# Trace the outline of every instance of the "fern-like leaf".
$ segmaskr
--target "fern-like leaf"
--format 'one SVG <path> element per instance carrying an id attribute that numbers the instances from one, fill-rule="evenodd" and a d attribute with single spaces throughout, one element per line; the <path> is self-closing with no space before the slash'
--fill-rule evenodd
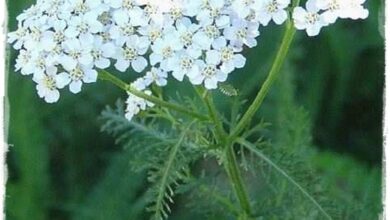
<path id="1" fill-rule="evenodd" d="M 303 194 L 306 197 L 322 212 L 327 219 L 332 219 L 332 218 L 323 208 L 316 200 L 313 196 L 311 196 L 309 192 L 304 189 L 298 182 L 285 171 L 259 150 L 256 146 L 249 142 L 243 139 L 238 139 L 238 143 L 244 146 L 249 150 L 262 159 L 271 166 L 278 172 L 282 175 L 291 183 L 299 189 Z"/>
<path id="2" fill-rule="evenodd" d="M 152 189 L 156 195 L 155 201 L 153 201 L 153 205 L 147 209 L 155 213 L 151 219 L 160 220 L 166 218 L 171 211 L 169 203 L 173 203 L 172 195 L 174 195 L 174 191 L 171 185 L 177 185 L 179 180 L 183 180 L 185 177 L 185 172 L 186 168 L 177 167 L 177 159 L 179 156 L 179 150 L 182 145 L 184 141 L 188 131 L 192 124 L 192 122 L 182 133 L 177 143 L 173 147 L 170 151 L 169 156 L 167 160 L 163 165 L 163 166 L 153 173 L 149 179 L 156 182 Z"/>
<path id="3" fill-rule="evenodd" d="M 148 180 L 152 185 L 148 191 L 149 205 L 148 210 L 153 212 L 152 219 L 160 220 L 168 217 L 171 210 L 170 206 L 173 202 L 176 187 L 183 182 L 189 176 L 190 164 L 202 156 L 201 151 L 202 147 L 204 140 L 201 136 L 202 128 L 190 129 L 196 123 L 178 122 L 172 127 L 166 128 L 164 123 L 161 123 L 154 118 L 133 119 L 132 121 L 125 120 L 123 109 L 124 107 L 122 102 L 118 101 L 116 110 L 109 107 L 103 112 L 101 118 L 104 122 L 102 130 L 116 137 L 116 142 L 124 147 L 128 152 L 131 167 L 136 171 L 147 171 L 148 175 Z M 155 114 L 166 114 L 162 111 Z"/>

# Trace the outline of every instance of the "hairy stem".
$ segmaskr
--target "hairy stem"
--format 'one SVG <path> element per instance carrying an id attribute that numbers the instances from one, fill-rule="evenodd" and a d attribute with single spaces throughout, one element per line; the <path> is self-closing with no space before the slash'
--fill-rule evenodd
<path id="1" fill-rule="evenodd" d="M 112 74 L 104 70 L 99 70 L 99 79 L 111 82 L 112 83 L 123 90 L 128 92 L 136 96 L 144 99 L 157 105 L 182 113 L 197 119 L 204 121 L 209 119 L 208 117 L 192 111 L 188 110 L 188 108 L 178 105 L 164 101 L 157 97 L 145 94 L 145 93 L 137 90 L 133 88 L 128 84 L 123 81 Z"/>
<path id="2" fill-rule="evenodd" d="M 246 127 L 251 121 L 253 117 L 258 110 L 262 104 L 271 87 L 277 78 L 280 72 L 280 70 L 289 50 L 290 46 L 292 42 L 296 31 L 291 21 L 289 21 L 286 28 L 281 45 L 279 49 L 270 71 L 265 82 L 264 82 L 255 99 L 238 123 L 236 127 L 233 131 L 230 136 L 230 140 L 234 140 Z"/>

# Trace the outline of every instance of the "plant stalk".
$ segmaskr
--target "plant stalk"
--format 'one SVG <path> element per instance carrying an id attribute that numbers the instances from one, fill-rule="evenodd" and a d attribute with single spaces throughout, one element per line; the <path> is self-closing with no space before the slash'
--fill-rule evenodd
<path id="1" fill-rule="evenodd" d="M 224 129 L 213 100 L 210 94 L 205 93 L 201 88 L 194 87 L 196 92 L 203 101 L 207 108 L 208 108 L 209 116 L 215 125 L 216 133 L 216 137 L 218 144 L 222 146 L 226 146 L 225 150 L 226 152 L 224 164 L 227 173 L 231 183 L 241 207 L 242 211 L 240 214 L 239 219 L 248 219 L 251 214 L 251 209 L 249 200 L 245 186 L 242 179 L 237 161 L 235 155 L 233 144 L 226 142 L 228 136 Z"/>
<path id="2" fill-rule="evenodd" d="M 223 126 L 222 121 L 219 116 L 218 111 L 214 103 L 213 99 L 212 94 L 208 93 L 209 92 L 200 87 L 194 87 L 195 90 L 199 97 L 207 107 L 209 116 L 212 122 L 214 123 L 215 127 L 216 138 L 218 142 L 218 143 L 223 145 L 227 136 L 227 134 L 224 129 Z"/>
<path id="3" fill-rule="evenodd" d="M 241 214 L 240 219 L 248 219 L 251 214 L 251 209 L 248 195 L 244 185 L 242 177 L 241 178 L 239 167 L 236 158 L 233 146 L 232 144 L 227 146 L 226 153 L 226 160 L 225 167 L 229 177 L 237 198 L 238 198 L 240 205 L 243 211 L 242 216 Z"/>
<path id="4" fill-rule="evenodd" d="M 111 82 L 112 83 L 121 89 L 130 93 L 136 96 L 144 99 L 157 105 L 182 113 L 197 119 L 204 121 L 209 120 L 209 118 L 208 117 L 192 111 L 188 110 L 188 108 L 161 100 L 160 98 L 154 96 L 148 95 L 143 92 L 136 90 L 126 83 L 112 74 L 105 70 L 100 70 L 99 73 L 99 79 Z"/>
<path id="5" fill-rule="evenodd" d="M 277 78 L 280 72 L 280 70 L 289 50 L 291 44 L 295 35 L 296 31 L 291 21 L 288 22 L 283 38 L 282 42 L 277 54 L 270 71 L 265 82 L 264 82 L 255 99 L 238 123 L 236 127 L 231 134 L 229 140 L 232 141 L 246 128 L 251 121 L 253 117 L 258 110 L 262 104 L 271 87 Z"/>
<path id="6" fill-rule="evenodd" d="M 294 38 L 296 31 L 293 25 L 292 21 L 289 21 L 285 30 L 282 42 L 267 78 L 257 95 L 255 99 L 238 123 L 236 127 L 230 135 L 227 141 L 228 146 L 226 150 L 226 156 L 227 164 L 225 163 L 226 168 L 234 190 L 244 212 L 244 216 L 240 216 L 246 219 L 250 218 L 251 213 L 251 209 L 248 196 L 241 177 L 237 161 L 235 155 L 233 145 L 235 139 L 246 127 L 250 122 L 257 111 L 260 107 L 274 82 L 279 74 L 281 68 L 289 50 L 291 44 Z M 299 0 L 295 0 L 292 5 L 296 6 L 299 4 Z"/>

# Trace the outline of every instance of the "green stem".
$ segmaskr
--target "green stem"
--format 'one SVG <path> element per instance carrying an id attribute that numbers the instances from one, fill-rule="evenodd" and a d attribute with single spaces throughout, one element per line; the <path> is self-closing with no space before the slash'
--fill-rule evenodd
<path id="1" fill-rule="evenodd" d="M 230 136 L 230 140 L 234 140 L 246 127 L 251 121 L 253 117 L 262 104 L 271 87 L 277 78 L 283 63 L 286 57 L 293 39 L 296 31 L 291 21 L 289 21 L 286 28 L 282 42 L 277 54 L 270 71 L 266 80 L 262 86 L 255 99 L 238 123 L 236 127 L 233 131 Z"/>
<path id="2" fill-rule="evenodd" d="M 287 55 L 289 49 L 294 37 L 296 31 L 291 21 L 289 21 L 286 28 L 281 45 L 279 49 L 271 69 L 266 80 L 262 86 L 255 99 L 241 119 L 238 123 L 236 127 L 232 132 L 226 142 L 229 144 L 226 152 L 226 156 L 227 164 L 225 163 L 226 168 L 235 192 L 243 210 L 244 210 L 244 219 L 249 217 L 251 214 L 251 210 L 248 196 L 245 189 L 242 178 L 240 174 L 238 165 L 235 157 L 233 145 L 234 140 L 246 127 L 262 104 L 271 87 L 275 81 L 279 73 L 283 63 Z M 299 4 L 299 0 L 295 0 L 292 5 L 296 6 Z"/>
<path id="3" fill-rule="evenodd" d="M 251 214 L 251 209 L 249 201 L 250 201 L 245 188 L 242 177 L 241 178 L 239 167 L 236 159 L 234 150 L 233 145 L 229 145 L 226 150 L 226 160 L 225 167 L 236 195 L 243 211 L 242 216 L 239 216 L 244 219 L 248 219 Z"/>
<path id="4" fill-rule="evenodd" d="M 212 118 L 216 127 L 216 131 L 220 139 L 220 143 L 224 143 L 227 136 L 227 135 L 223 127 L 222 121 L 219 116 L 218 113 L 218 112 L 214 104 L 213 99 L 211 96 L 211 94 L 210 94 L 205 98 L 205 102 Z"/>
<path id="5" fill-rule="evenodd" d="M 217 140 L 220 144 L 224 144 L 227 135 L 223 127 L 222 121 L 219 116 L 212 97 L 211 94 L 206 91 L 200 87 L 194 87 L 198 95 L 202 100 L 206 106 L 208 110 L 209 116 L 214 124 L 215 125 Z"/>
<path id="6" fill-rule="evenodd" d="M 226 146 L 226 159 L 224 162 L 225 168 L 228 175 L 234 191 L 238 200 L 243 211 L 239 217 L 242 219 L 248 219 L 251 214 L 251 210 L 248 196 L 246 191 L 245 186 L 241 177 L 239 167 L 235 156 L 234 149 L 232 144 L 226 141 L 227 135 L 223 127 L 222 121 L 219 117 L 218 112 L 216 108 L 213 100 L 210 94 L 208 94 L 198 87 L 194 87 L 196 91 L 199 96 L 204 102 L 208 109 L 209 115 L 215 125 L 216 130 L 216 134 L 218 143 L 222 146 Z"/>
<path id="7" fill-rule="evenodd" d="M 157 105 L 168 108 L 173 110 L 193 117 L 203 121 L 208 120 L 209 120 L 209 118 L 205 116 L 189 110 L 186 108 L 182 106 L 171 103 L 164 101 L 157 97 L 145 94 L 145 93 L 137 90 L 133 88 L 129 85 L 120 79 L 116 77 L 110 73 L 104 70 L 100 70 L 99 73 L 99 79 L 111 82 L 112 83 L 123 90 L 128 92 L 136 96 L 144 99 Z"/>

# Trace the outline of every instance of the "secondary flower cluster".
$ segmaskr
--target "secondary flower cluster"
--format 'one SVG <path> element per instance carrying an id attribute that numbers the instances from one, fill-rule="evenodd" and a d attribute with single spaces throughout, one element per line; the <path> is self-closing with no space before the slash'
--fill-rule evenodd
<path id="1" fill-rule="evenodd" d="M 364 8 L 362 4 L 366 1 L 364 0 L 308 0 L 306 3 L 306 9 L 300 7 L 296 7 L 293 12 L 294 26 L 299 30 L 306 30 L 308 36 L 315 36 L 319 34 L 322 27 L 335 23 L 338 18 L 346 19 L 347 18 L 355 20 L 358 19 L 366 19 L 369 13 L 367 9 Z"/>
<path id="2" fill-rule="evenodd" d="M 8 35 L 8 42 L 14 44 L 14 48 L 20 51 L 16 63 L 16 70 L 25 75 L 32 75 L 37 85 L 38 95 L 50 103 L 57 102 L 60 96 L 59 90 L 67 86 L 72 93 L 80 93 L 83 84 L 96 82 L 98 74 L 97 69 L 105 69 L 113 65 L 119 72 L 128 72 L 145 73 L 131 85 L 136 89 L 150 94 L 148 87 L 153 84 L 165 86 L 169 76 L 181 81 L 186 78 L 194 85 L 203 85 L 208 89 L 216 89 L 219 82 L 224 82 L 235 69 L 244 67 L 246 60 L 242 53 L 245 47 L 251 48 L 256 46 L 260 25 L 266 26 L 271 22 L 280 25 L 289 18 L 288 8 L 291 0 L 114 0 L 38 0 L 37 3 L 17 17 L 19 24 L 18 29 Z M 365 0 L 309 0 L 306 5 L 307 10 L 300 7 L 294 9 L 293 17 L 296 29 L 306 29 L 309 36 L 317 35 L 321 27 L 334 22 L 338 18 L 366 18 L 369 12 L 361 6 Z M 126 118 L 130 119 L 141 110 L 152 105 L 139 97 L 129 94 Z"/>

